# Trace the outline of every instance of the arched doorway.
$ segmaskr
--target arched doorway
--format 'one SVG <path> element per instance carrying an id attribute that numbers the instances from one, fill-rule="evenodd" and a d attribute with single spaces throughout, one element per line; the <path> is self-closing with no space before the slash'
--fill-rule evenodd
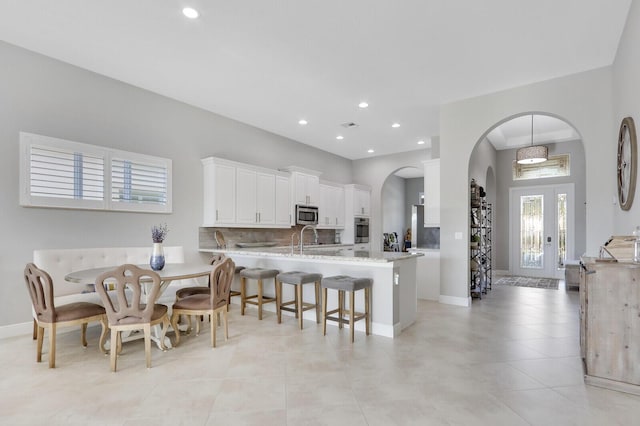
<path id="1" fill-rule="evenodd" d="M 469 179 L 473 178 L 486 189 L 487 199 L 493 204 L 492 255 L 493 272 L 534 277 L 563 277 L 564 260 L 571 260 L 586 250 L 586 212 L 584 207 L 586 199 L 585 177 L 586 173 L 584 149 L 580 134 L 571 123 L 561 117 L 545 112 L 525 112 L 505 118 L 486 131 L 476 144 L 470 158 L 469 167 Z M 548 148 L 550 160 L 537 166 L 520 166 L 515 161 L 517 149 L 528 145 L 542 145 Z"/>

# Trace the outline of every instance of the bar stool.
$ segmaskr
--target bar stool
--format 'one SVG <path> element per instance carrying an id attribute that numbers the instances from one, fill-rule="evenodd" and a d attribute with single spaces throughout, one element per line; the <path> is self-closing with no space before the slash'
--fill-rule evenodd
<path id="1" fill-rule="evenodd" d="M 371 312 L 371 288 L 374 280 L 367 278 L 358 278 L 342 275 L 322 278 L 323 300 L 322 298 L 323 310 L 323 335 L 326 335 L 326 320 L 337 321 L 340 329 L 343 328 L 343 324 L 348 322 L 343 315 L 349 315 L 348 321 L 350 328 L 350 332 L 351 342 L 354 343 L 354 323 L 362 319 L 366 319 L 366 335 L 370 335 Z M 338 308 L 327 312 L 327 289 L 338 290 Z M 355 312 L 355 292 L 364 288 L 365 308 L 365 313 Z M 344 295 L 345 291 L 349 291 L 349 312 L 345 312 L 344 305 Z M 338 317 L 332 317 L 328 315 L 337 313 Z"/>
<path id="2" fill-rule="evenodd" d="M 267 297 L 263 296 L 263 280 L 265 279 L 274 278 L 274 288 L 275 286 L 275 279 L 280 271 L 275 269 L 253 268 L 246 268 L 240 271 L 241 283 L 241 315 L 244 315 L 246 304 L 256 305 L 258 308 L 258 319 L 262 321 L 262 306 L 264 303 L 277 302 L 277 293 L 275 297 Z M 258 285 L 257 294 L 246 296 L 246 279 L 256 279 Z"/>
<path id="3" fill-rule="evenodd" d="M 229 307 L 230 303 L 232 297 L 237 296 L 241 296 L 241 291 L 238 291 L 231 289 L 229 299 L 227 305 L 227 311 L 229 311 Z M 243 270 L 246 269 L 244 266 L 236 266 L 235 269 L 235 273 L 238 274 Z"/>
<path id="4" fill-rule="evenodd" d="M 321 312 L 320 307 L 320 285 L 322 278 L 322 274 L 316 273 L 309 273 L 297 271 L 292 271 L 278 274 L 276 278 L 276 290 L 278 323 L 281 323 L 281 311 L 283 310 L 294 313 L 299 322 L 300 329 L 303 329 L 303 312 L 310 309 L 316 309 L 316 322 L 320 323 Z M 307 303 L 303 301 L 303 284 L 315 283 L 315 303 Z M 295 285 L 295 296 L 294 300 L 286 302 L 282 302 L 282 283 Z M 289 307 L 289 305 L 294 305 L 294 307 Z"/>

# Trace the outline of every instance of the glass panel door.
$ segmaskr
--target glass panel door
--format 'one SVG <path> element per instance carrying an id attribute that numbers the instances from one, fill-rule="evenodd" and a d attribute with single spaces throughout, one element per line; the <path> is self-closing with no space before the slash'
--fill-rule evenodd
<path id="1" fill-rule="evenodd" d="M 520 199 L 520 268 L 542 269 L 544 266 L 544 245 L 543 241 L 544 235 L 544 195 L 522 195 Z"/>
<path id="2" fill-rule="evenodd" d="M 510 193 L 510 271 L 513 275 L 536 277 L 549 277 L 562 278 L 564 265 L 567 256 L 572 256 L 573 244 L 572 234 L 573 184 L 568 184 L 560 185 L 523 188 L 511 188 Z"/>

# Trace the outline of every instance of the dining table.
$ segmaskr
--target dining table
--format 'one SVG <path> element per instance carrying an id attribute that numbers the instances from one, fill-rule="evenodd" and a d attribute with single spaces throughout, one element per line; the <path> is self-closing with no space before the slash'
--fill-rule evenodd
<path id="1" fill-rule="evenodd" d="M 155 271 L 159 276 L 161 281 L 160 290 L 157 297 L 159 298 L 162 294 L 173 281 L 203 277 L 208 276 L 213 268 L 210 263 L 168 263 L 160 270 Z M 97 278 L 105 272 L 116 269 L 119 265 L 102 267 L 73 271 L 65 276 L 65 280 L 72 283 L 89 284 L 95 284 Z M 141 281 L 143 284 L 141 301 L 144 303 L 155 303 L 157 299 L 152 301 L 147 299 L 152 281 L 149 277 L 142 277 Z M 159 324 L 153 327 L 151 339 L 155 342 L 158 347 L 162 349 L 160 342 L 161 330 Z M 139 339 L 144 337 L 143 333 L 135 332 L 129 332 L 121 336 L 123 342 Z M 164 344 L 167 349 L 172 347 L 169 337 L 166 336 Z M 148 264 L 135 266 L 145 269 L 150 269 Z M 109 281 L 105 281 L 105 285 L 110 285 Z"/>

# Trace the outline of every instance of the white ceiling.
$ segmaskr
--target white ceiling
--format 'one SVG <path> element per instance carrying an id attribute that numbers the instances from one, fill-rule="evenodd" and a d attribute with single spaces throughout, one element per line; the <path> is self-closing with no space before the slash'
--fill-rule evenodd
<path id="1" fill-rule="evenodd" d="M 234 1 L 206 0 L 0 0 L 0 39 L 61 60 L 352 159 L 419 149 L 416 141 L 439 135 L 439 105 L 454 101 L 612 64 L 631 0 L 538 0 L 534 1 L 488 0 L 479 1 L 413 0 L 396 1 L 382 0 L 256 0 Z M 183 6 L 194 6 L 202 15 L 196 20 L 189 20 L 180 13 Z M 357 122 L 358 128 L 343 129 L 340 123 Z M 357 104 L 365 99 L 371 107 L 359 110 Z M 308 126 L 297 125 L 301 117 L 309 121 Z M 397 121 L 402 126 L 394 130 L 390 125 Z M 344 141 L 335 140 L 342 133 Z"/>
<path id="2" fill-rule="evenodd" d="M 512 149 L 532 144 L 532 115 L 524 115 L 505 122 L 492 130 L 487 134 L 487 138 L 497 150 Z M 558 143 L 579 140 L 581 135 L 569 124 L 563 120 L 551 116 L 534 114 L 533 117 L 533 144 L 537 144 Z"/>

